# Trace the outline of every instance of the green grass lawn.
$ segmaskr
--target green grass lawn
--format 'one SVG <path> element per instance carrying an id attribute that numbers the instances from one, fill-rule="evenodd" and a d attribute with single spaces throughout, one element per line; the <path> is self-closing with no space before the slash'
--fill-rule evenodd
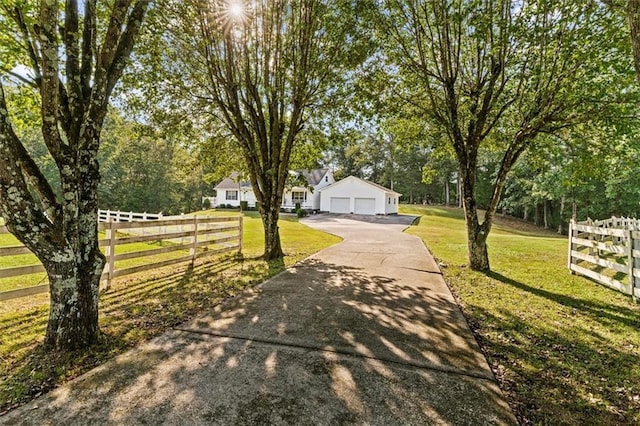
<path id="1" fill-rule="evenodd" d="M 280 219 L 280 225 L 282 236 L 284 249 L 287 255 L 286 259 L 294 260 L 294 263 L 301 259 L 300 256 L 306 257 L 307 250 L 306 249 L 309 228 L 298 223 L 298 218 L 292 214 L 281 214 Z M 256 211 L 248 211 L 243 213 L 243 225 L 245 230 L 243 243 L 244 247 L 243 252 L 246 256 L 252 257 L 259 256 L 263 253 L 264 245 L 264 233 L 259 213 Z M 240 214 L 237 210 L 203 210 L 195 214 L 207 216 L 236 216 Z M 338 241 L 335 236 L 331 236 L 328 234 L 316 232 L 314 237 L 319 239 L 321 234 L 327 237 L 323 241 L 329 245 Z"/>
<path id="2" fill-rule="evenodd" d="M 27 287 L 41 284 L 46 282 L 46 273 L 38 273 L 14 277 L 4 278 L 0 278 L 0 291 L 10 290 L 23 287 Z M 9 256 L 0 258 L 0 268 L 6 268 L 30 265 L 38 264 L 39 262 L 35 255 L 31 254 L 22 254 L 24 255 Z M 0 234 L 0 247 L 15 246 L 23 245 L 11 234 Z"/>
<path id="3" fill-rule="evenodd" d="M 457 298 L 503 389 L 522 424 L 572 424 L 579 425 L 640 424 L 640 306 L 629 297 L 578 276 L 570 275 L 566 266 L 567 238 L 516 221 L 498 218 L 488 240 L 492 273 L 485 274 L 472 271 L 466 267 L 466 236 L 462 210 L 449 208 L 402 206 L 401 213 L 421 215 L 419 223 L 407 231 L 421 238 L 443 267 L 444 276 Z"/>
<path id="4" fill-rule="evenodd" d="M 48 311 L 48 295 L 44 294 L 0 303 L 0 412 L 23 403 L 80 374 L 124 351 L 180 323 L 209 311 L 223 300 L 267 279 L 308 256 L 340 241 L 337 237 L 317 231 L 299 223 L 296 217 L 287 216 L 282 218 L 280 224 L 282 244 L 286 255 L 283 261 L 265 262 L 257 257 L 262 253 L 263 233 L 261 222 L 256 212 L 246 212 L 244 219 L 244 246 L 242 258 L 235 254 L 201 259 L 192 267 L 187 264 L 177 265 L 114 279 L 111 289 L 100 296 L 100 326 L 102 334 L 100 342 L 87 350 L 67 354 L 44 351 L 41 344 L 44 336 Z M 234 212 L 215 212 L 208 210 L 202 214 L 229 216 Z"/>

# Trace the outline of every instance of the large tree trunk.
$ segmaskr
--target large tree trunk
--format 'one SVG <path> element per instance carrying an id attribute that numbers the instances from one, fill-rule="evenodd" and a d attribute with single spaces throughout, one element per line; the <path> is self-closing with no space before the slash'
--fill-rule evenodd
<path id="1" fill-rule="evenodd" d="M 449 179 L 446 179 L 444 183 L 445 183 L 445 188 L 444 186 L 445 192 L 445 205 L 450 205 L 450 184 Z"/>
<path id="2" fill-rule="evenodd" d="M 269 205 L 264 205 L 261 212 L 261 216 L 264 229 L 265 244 L 264 249 L 263 259 L 268 260 L 272 260 L 282 258 L 284 255 L 281 245 L 278 222 L 279 216 L 279 205 L 275 203 L 269 203 Z"/>
<path id="3" fill-rule="evenodd" d="M 486 242 L 488 234 L 485 229 L 486 222 L 481 225 L 478 223 L 477 210 L 475 202 L 467 203 L 465 198 L 465 210 L 468 246 L 468 253 L 469 265 L 471 269 L 479 271 L 490 271 L 490 266 L 488 254 L 488 250 Z"/>
<path id="4" fill-rule="evenodd" d="M 565 198 L 566 197 L 562 196 L 560 206 L 560 213 L 559 211 L 560 219 L 557 233 L 563 235 L 564 216 L 565 204 Z"/>
<path id="5" fill-rule="evenodd" d="M 465 174 L 462 180 L 463 200 L 467 232 L 468 252 L 468 259 L 470 268 L 479 271 L 490 271 L 490 266 L 486 241 L 491 223 L 486 220 L 481 224 L 479 223 L 477 207 L 474 191 L 475 175 L 469 174 Z"/>
<path id="6" fill-rule="evenodd" d="M 486 242 L 488 234 L 484 230 L 484 226 L 474 226 L 471 224 L 467 223 L 468 248 L 469 254 L 469 265 L 473 270 L 480 271 L 490 271 L 490 267 L 487 244 Z"/>
<path id="7" fill-rule="evenodd" d="M 550 229 L 551 215 L 551 201 L 545 198 L 543 202 L 543 216 L 544 228 L 546 229 Z"/>
<path id="8" fill-rule="evenodd" d="M 636 0 L 627 0 L 627 15 L 629 22 L 632 50 L 634 62 L 634 66 L 636 71 L 636 78 L 640 84 L 640 1 Z"/>
<path id="9" fill-rule="evenodd" d="M 93 257 L 78 260 L 72 249 L 68 248 L 59 252 L 52 253 L 51 259 L 45 263 L 50 285 L 50 310 L 45 339 L 45 346 L 72 349 L 85 347 L 96 342 L 99 335 L 98 320 L 98 302 L 100 277 L 105 263 L 105 258 L 99 250 L 94 251 Z"/>
<path id="10" fill-rule="evenodd" d="M 537 226 L 542 226 L 543 220 L 543 205 L 540 203 L 536 203 L 534 209 L 534 224 Z"/>
<path id="11" fill-rule="evenodd" d="M 77 170 L 63 171 L 61 179 L 63 193 L 75 195 L 69 199 L 65 198 L 63 205 L 64 243 L 58 250 L 41 255 L 50 283 L 51 306 L 45 341 L 46 346 L 69 349 L 85 347 L 95 342 L 99 334 L 98 318 L 99 290 L 100 279 L 105 265 L 105 257 L 99 249 L 97 188 L 100 180 L 99 167 L 97 159 L 100 130 L 104 119 L 105 111 L 100 111 L 93 116 L 92 125 L 86 126 L 85 131 L 76 144 L 80 147 L 77 163 Z"/>

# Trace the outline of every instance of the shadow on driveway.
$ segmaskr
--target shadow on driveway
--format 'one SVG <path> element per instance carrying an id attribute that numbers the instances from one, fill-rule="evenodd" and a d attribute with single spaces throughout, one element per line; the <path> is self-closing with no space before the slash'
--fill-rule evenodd
<path id="1" fill-rule="evenodd" d="M 218 307 L 209 317 L 201 318 L 115 359 L 90 373 L 7 415 L 2 421 L 8 424 L 258 424 L 514 424 L 514 419 L 464 322 L 458 321 L 459 311 L 450 298 L 424 287 L 407 286 L 398 280 L 351 267 L 309 259 L 257 288 Z"/>

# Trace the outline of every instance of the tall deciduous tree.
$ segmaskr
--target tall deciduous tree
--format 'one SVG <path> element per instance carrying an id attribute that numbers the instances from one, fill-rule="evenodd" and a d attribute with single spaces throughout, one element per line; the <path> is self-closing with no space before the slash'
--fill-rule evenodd
<path id="1" fill-rule="evenodd" d="M 632 45 L 632 50 L 637 79 L 640 83 L 640 0 L 627 0 L 627 5 L 626 9 L 629 22 L 630 33 Z"/>
<path id="2" fill-rule="evenodd" d="M 637 81 L 640 82 L 640 0 L 602 0 L 613 10 L 618 11 L 626 15 L 628 22 L 634 67 Z"/>
<path id="3" fill-rule="evenodd" d="M 353 15 L 352 2 L 309 0 L 260 0 L 249 2 L 226 0 L 172 2 L 176 14 L 161 24 L 170 29 L 164 64 L 169 66 L 165 72 L 177 74 L 171 81 L 179 97 L 191 96 L 191 111 L 208 114 L 226 126 L 243 155 L 250 180 L 260 206 L 265 238 L 264 259 L 275 259 L 283 256 L 278 227 L 279 213 L 293 149 L 308 118 L 309 108 L 319 102 L 329 87 L 344 72 L 345 59 L 355 60 L 366 52 L 353 52 L 348 56 L 345 52 L 359 40 L 353 37 L 353 26 L 348 25 Z"/>
<path id="4" fill-rule="evenodd" d="M 5 219 L 8 229 L 38 257 L 46 269 L 50 286 L 51 305 L 45 340 L 46 345 L 64 349 L 86 346 L 95 341 L 98 335 L 98 290 L 105 259 L 99 249 L 97 226 L 97 188 L 100 178 L 97 160 L 101 130 L 111 94 L 123 71 L 143 21 L 149 1 L 117 0 L 109 3 L 86 0 L 82 6 L 73 0 L 63 2 L 44 0 L 29 10 L 30 2 L 3 2 L 0 11 L 0 25 L 3 41 L 0 80 L 0 215 Z M 4 88 L 5 84 L 27 84 L 39 94 L 43 140 L 56 165 L 59 176 L 59 192 L 45 177 L 12 127 L 11 103 L 6 100 Z"/>
<path id="5" fill-rule="evenodd" d="M 601 75 L 614 69 L 624 55 L 619 48 L 624 37 L 624 23 L 603 5 L 592 1 L 457 0 L 410 1 L 389 0 L 385 2 L 387 9 L 381 16 L 385 31 L 391 38 L 389 54 L 397 63 L 409 87 L 416 87 L 413 101 L 423 100 L 425 119 L 433 122 L 446 134 L 455 152 L 461 179 L 468 238 L 469 264 L 474 270 L 490 270 L 486 243 L 507 177 L 518 159 L 541 133 L 551 133 L 601 113 L 615 93 L 608 93 L 598 81 Z M 479 155 L 483 150 L 501 158 L 493 184 L 492 193 L 483 220 L 479 215 L 476 194 Z M 618 80 L 627 81 L 623 74 Z"/>

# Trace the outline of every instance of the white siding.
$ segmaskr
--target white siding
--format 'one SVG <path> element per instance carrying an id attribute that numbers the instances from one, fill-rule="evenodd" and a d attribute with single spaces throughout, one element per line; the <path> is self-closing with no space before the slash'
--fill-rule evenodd
<path id="1" fill-rule="evenodd" d="M 320 210 L 325 211 L 333 212 L 331 198 L 349 198 L 349 213 L 354 213 L 361 210 L 370 212 L 367 214 L 392 214 L 397 213 L 397 194 L 392 192 L 387 192 L 383 189 L 356 178 L 352 177 L 348 177 L 337 183 L 320 191 L 321 195 Z M 356 209 L 356 199 L 369 199 L 369 201 L 358 201 L 358 209 Z M 388 197 L 391 197 L 391 204 L 387 206 Z M 371 206 L 372 202 L 374 205 L 373 209 Z M 373 203 L 371 199 L 375 200 Z"/>
<path id="2" fill-rule="evenodd" d="M 309 202 L 312 207 L 312 210 L 320 210 L 320 192 L 317 188 L 310 194 L 309 195 Z"/>
<path id="3" fill-rule="evenodd" d="M 397 214 L 398 212 L 399 198 L 396 194 L 392 193 L 387 193 L 386 196 L 385 213 L 388 214 Z"/>
<path id="4" fill-rule="evenodd" d="M 283 208 L 288 209 L 292 209 L 295 205 L 292 195 L 292 192 L 306 192 L 306 202 L 301 203 L 301 207 L 308 210 L 321 210 L 321 201 L 320 190 L 336 182 L 331 171 L 327 171 L 318 184 L 311 189 L 307 187 L 295 187 L 286 191 L 283 197 Z"/>
<path id="5" fill-rule="evenodd" d="M 254 207 L 256 202 L 256 198 L 254 193 L 252 189 L 242 188 L 244 189 L 218 189 L 217 192 L 216 203 L 216 207 L 220 205 L 220 204 L 231 205 L 235 207 L 240 207 L 240 201 L 247 201 L 249 207 Z M 232 191 L 236 191 L 238 195 L 236 200 L 227 199 L 227 193 Z"/>
<path id="6" fill-rule="evenodd" d="M 243 188 L 241 192 L 241 200 L 243 201 L 247 201 L 248 206 L 251 207 L 255 207 L 257 199 L 252 189 Z"/>
<path id="7" fill-rule="evenodd" d="M 321 210 L 321 193 L 320 189 L 324 188 L 333 184 L 335 180 L 331 171 L 327 171 L 327 173 L 322 178 L 319 183 L 315 186 L 312 195 L 312 200 L 313 210 Z"/>
<path id="8" fill-rule="evenodd" d="M 239 207 L 240 205 L 240 199 L 239 190 L 236 190 L 227 189 L 223 190 L 218 190 L 217 202 L 219 206 L 221 204 L 227 205 L 231 205 L 235 207 Z M 236 200 L 234 200 L 228 199 L 229 193 L 232 193 L 234 190 L 238 195 Z"/>

